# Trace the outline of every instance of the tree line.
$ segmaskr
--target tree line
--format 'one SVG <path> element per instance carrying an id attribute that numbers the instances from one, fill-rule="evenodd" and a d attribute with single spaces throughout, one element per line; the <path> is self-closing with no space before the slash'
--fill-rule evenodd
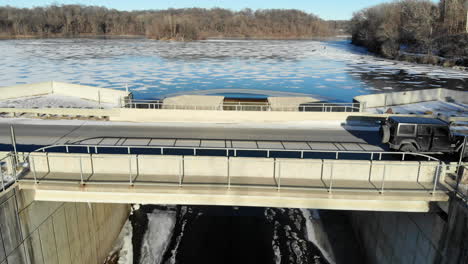
<path id="1" fill-rule="evenodd" d="M 433 60 L 439 60 L 437 56 L 458 58 L 460 64 L 468 64 L 468 25 L 467 20 L 468 0 L 441 0 L 438 4 L 427 0 L 401 0 L 377 5 L 360 11 L 354 14 L 350 24 L 352 43 L 366 47 L 370 50 L 389 58 L 397 58 L 403 56 L 402 53 L 422 53 L 428 56 L 418 58 Z"/>
<path id="2" fill-rule="evenodd" d="M 6 6 L 0 8 L 0 36 L 7 37 L 29 36 L 36 37 L 51 37 L 89 35 L 141 35 L 157 39 L 196 40 L 211 37 L 253 38 L 307 38 L 334 35 L 337 29 L 335 23 L 325 21 L 314 15 L 297 10 L 270 9 L 254 11 L 250 9 L 235 11 L 220 8 L 206 9 L 199 8 L 135 11 L 128 12 L 94 6 L 70 5 L 52 6 L 23 9 Z"/>

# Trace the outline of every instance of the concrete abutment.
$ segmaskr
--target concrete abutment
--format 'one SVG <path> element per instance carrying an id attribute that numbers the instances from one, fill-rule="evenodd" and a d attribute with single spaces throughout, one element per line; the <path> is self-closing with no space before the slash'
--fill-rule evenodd
<path id="1" fill-rule="evenodd" d="M 457 198 L 452 197 L 449 203 L 448 215 L 443 212 L 435 213 L 386 212 L 350 211 L 349 214 L 355 234 L 358 239 L 367 263 L 399 263 L 418 264 L 441 263 L 445 264 L 468 263 L 468 209 L 466 203 Z"/>
<path id="2" fill-rule="evenodd" d="M 54 202 L 34 201 L 33 192 L 28 190 L 19 190 L 16 186 L 0 196 L 0 264 L 7 264 L 94 264 L 101 264 L 110 252 L 129 214 L 129 205 L 121 204 L 82 203 L 66 202 Z"/>

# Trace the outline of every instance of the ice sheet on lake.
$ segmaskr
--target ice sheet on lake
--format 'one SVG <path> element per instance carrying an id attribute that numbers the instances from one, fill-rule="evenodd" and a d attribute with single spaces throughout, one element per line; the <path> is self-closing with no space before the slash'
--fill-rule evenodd
<path id="1" fill-rule="evenodd" d="M 123 88 L 127 83 L 134 92 L 136 98 L 158 97 L 177 91 L 191 91 L 197 89 L 208 89 L 234 87 L 238 88 L 287 91 L 292 90 L 304 93 L 332 97 L 348 101 L 354 96 L 371 92 L 370 87 L 381 92 L 383 87 L 392 87 L 396 90 L 419 89 L 431 87 L 440 87 L 456 89 L 466 89 L 468 81 L 468 72 L 428 65 L 419 65 L 382 59 L 371 55 L 360 49 L 352 46 L 346 41 L 286 41 L 264 40 L 230 41 L 223 40 L 182 43 L 157 41 L 141 39 L 136 40 L 64 39 L 46 39 L 44 40 L 13 40 L 0 42 L 0 51 L 8 51 L 2 53 L 2 63 L 0 67 L 0 86 L 54 80 L 113 88 Z M 354 88 L 346 90 L 344 86 Z"/>

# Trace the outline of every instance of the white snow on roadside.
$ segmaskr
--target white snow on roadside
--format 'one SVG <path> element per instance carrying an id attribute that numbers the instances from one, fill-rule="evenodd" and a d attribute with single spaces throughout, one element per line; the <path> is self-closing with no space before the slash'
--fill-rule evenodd
<path id="1" fill-rule="evenodd" d="M 323 229 L 321 221 L 319 217 L 319 214 L 317 210 L 299 209 L 301 210 L 306 222 L 307 239 L 315 245 L 316 245 L 330 264 L 335 264 L 335 258 L 334 258 L 330 243 Z"/>
<path id="2" fill-rule="evenodd" d="M 401 105 L 373 108 L 369 108 L 368 111 L 380 114 L 385 113 L 390 107 L 394 113 L 407 114 L 413 113 L 416 114 L 423 114 L 429 111 L 435 114 L 441 114 L 447 116 L 468 116 L 468 105 L 466 104 L 454 102 L 434 101 L 426 101 L 428 102 L 423 102 Z"/>
<path id="3" fill-rule="evenodd" d="M 118 251 L 120 253 L 118 254 L 119 258 L 117 264 L 133 264 L 133 250 L 132 237 L 133 231 L 131 223 L 128 219 L 122 228 L 121 232 L 118 237 L 114 247 L 110 253 L 109 252 L 109 256 L 113 255 L 114 253 Z"/>
<path id="4" fill-rule="evenodd" d="M 164 211 L 156 209 L 150 214 L 148 214 L 148 228 L 144 236 L 141 251 L 141 257 L 140 264 L 157 264 L 161 263 L 164 254 L 170 242 L 175 224 L 176 220 L 176 211 Z"/>
<path id="5" fill-rule="evenodd" d="M 47 95 L 24 97 L 19 98 L 4 100 L 0 100 L 0 108 L 100 108 L 98 107 L 107 108 L 111 108 L 117 105 L 106 103 L 102 103 L 100 104 L 97 102 L 70 96 L 59 95 L 55 94 L 49 94 Z"/>

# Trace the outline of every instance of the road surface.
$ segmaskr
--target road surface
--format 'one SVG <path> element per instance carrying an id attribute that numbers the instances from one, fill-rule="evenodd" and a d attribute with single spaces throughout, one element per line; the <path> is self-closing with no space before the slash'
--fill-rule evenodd
<path id="1" fill-rule="evenodd" d="M 112 144 L 127 145 L 146 145 L 158 145 L 157 142 L 166 145 L 169 139 L 173 139 L 173 145 L 184 146 L 184 141 L 191 146 L 195 143 L 201 146 L 215 140 L 228 142 L 225 146 L 236 146 L 252 147 L 254 142 L 257 147 L 268 147 L 267 142 L 275 141 L 284 142 L 283 147 L 293 146 L 292 142 L 308 142 L 312 149 L 331 149 L 346 150 L 347 144 L 354 150 L 377 150 L 376 147 L 379 143 L 379 136 L 375 131 L 363 130 L 349 130 L 339 126 L 323 128 L 288 128 L 246 127 L 231 125 L 199 125 L 185 126 L 174 124 L 147 125 L 130 123 L 90 122 L 56 122 L 30 122 L 13 122 L 18 145 L 37 145 L 42 146 L 46 145 L 78 143 L 95 144 L 103 144 L 108 141 Z M 1 120 L 0 125 L 0 144 L 10 144 L 10 123 Z M 105 140 L 101 138 L 115 138 L 123 140 Z"/>

